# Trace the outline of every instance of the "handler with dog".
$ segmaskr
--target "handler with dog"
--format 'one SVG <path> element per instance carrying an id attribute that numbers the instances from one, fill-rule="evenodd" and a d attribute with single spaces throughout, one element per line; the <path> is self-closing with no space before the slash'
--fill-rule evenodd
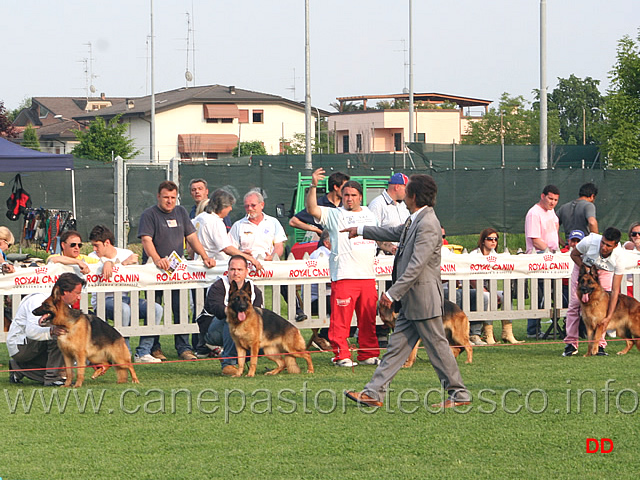
<path id="1" fill-rule="evenodd" d="M 351 227 L 345 230 L 351 238 L 358 235 L 375 240 L 399 242 L 394 263 L 392 288 L 380 295 L 380 304 L 388 308 L 395 304 L 400 307 L 395 329 L 390 338 L 389 348 L 370 381 L 361 392 L 345 391 L 345 395 L 358 403 L 370 406 L 382 406 L 387 387 L 408 358 L 418 340 L 422 339 L 431 362 L 443 387 L 448 393 L 447 399 L 433 407 L 447 408 L 470 404 L 471 397 L 462 380 L 458 366 L 449 346 L 443 327 L 444 301 L 440 270 L 442 241 L 441 226 L 433 208 L 436 199 L 437 185 L 430 175 L 412 175 L 407 185 L 405 202 L 411 214 L 404 225 L 388 228 L 367 226 Z"/>

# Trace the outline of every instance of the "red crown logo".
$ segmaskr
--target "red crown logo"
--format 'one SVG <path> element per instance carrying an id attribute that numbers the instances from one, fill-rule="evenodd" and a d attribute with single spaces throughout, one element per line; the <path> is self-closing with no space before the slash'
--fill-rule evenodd
<path id="1" fill-rule="evenodd" d="M 117 273 L 119 269 L 119 267 L 117 266 L 113 266 L 112 268 L 112 272 L 115 273 Z"/>
<path id="2" fill-rule="evenodd" d="M 554 258 L 555 257 L 551 254 L 545 254 L 543 257 L 545 261 L 549 262 L 553 260 Z"/>
<path id="3" fill-rule="evenodd" d="M 38 274 L 46 274 L 48 270 L 46 266 L 42 266 L 44 267 L 39 267 L 35 269 L 35 273 Z"/>
<path id="4" fill-rule="evenodd" d="M 497 261 L 497 256 L 491 255 L 490 255 L 486 257 L 486 258 L 489 263 L 493 263 Z"/>
<path id="5" fill-rule="evenodd" d="M 317 261 L 315 260 L 307 260 L 306 262 L 306 266 L 310 268 L 318 266 L 317 265 Z"/>
<path id="6" fill-rule="evenodd" d="M 374 258 L 374 265 L 377 265 L 375 266 L 379 265 L 379 260 L 378 258 Z"/>
<path id="7" fill-rule="evenodd" d="M 178 271 L 183 271 L 187 270 L 187 265 L 183 263 L 182 263 L 178 265 L 176 269 Z"/>

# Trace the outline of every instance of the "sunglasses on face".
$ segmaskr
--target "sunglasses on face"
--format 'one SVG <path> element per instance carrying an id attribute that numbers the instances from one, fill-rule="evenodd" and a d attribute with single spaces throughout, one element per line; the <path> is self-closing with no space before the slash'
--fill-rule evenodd
<path id="1" fill-rule="evenodd" d="M 75 248 L 77 246 L 78 248 L 82 248 L 83 247 L 83 243 L 71 243 L 69 244 L 68 244 L 70 248 Z"/>
<path id="2" fill-rule="evenodd" d="M 5 239 L 0 239 L 2 241 L 6 243 L 8 247 L 10 247 L 13 245 L 10 243 Z"/>
<path id="3" fill-rule="evenodd" d="M 634 231 L 630 233 L 630 236 L 633 237 L 640 236 L 640 231 Z"/>
<path id="4" fill-rule="evenodd" d="M 496 241 L 496 242 L 498 241 L 498 237 L 486 237 L 485 240 L 488 241 Z"/>

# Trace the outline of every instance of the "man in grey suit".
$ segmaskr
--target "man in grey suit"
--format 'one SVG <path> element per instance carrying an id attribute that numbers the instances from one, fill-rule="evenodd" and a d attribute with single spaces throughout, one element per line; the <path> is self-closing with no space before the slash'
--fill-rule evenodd
<path id="1" fill-rule="evenodd" d="M 406 224 L 388 228 L 365 226 L 347 228 L 350 237 L 362 235 L 366 238 L 382 241 L 399 242 L 394 265 L 392 287 L 380 296 L 380 304 L 389 307 L 395 302 L 400 308 L 395 329 L 391 337 L 388 350 L 370 381 L 361 392 L 345 391 L 347 397 L 361 404 L 372 406 L 382 406 L 385 393 L 390 382 L 402 367 L 418 340 L 422 339 L 430 360 L 448 396 L 446 400 L 434 407 L 448 408 L 471 403 L 471 397 L 462 380 L 457 363 L 452 353 L 445 335 L 442 320 L 444 300 L 440 272 L 442 237 L 440 224 L 433 209 L 438 187 L 430 175 L 411 175 L 407 188 L 405 202 L 411 214 Z"/>

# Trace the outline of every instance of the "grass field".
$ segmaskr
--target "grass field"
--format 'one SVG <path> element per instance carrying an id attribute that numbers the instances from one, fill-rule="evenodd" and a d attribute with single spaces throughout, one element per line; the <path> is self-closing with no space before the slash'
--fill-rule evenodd
<path id="1" fill-rule="evenodd" d="M 361 408 L 343 398 L 343 389 L 360 389 L 371 377 L 375 367 L 338 368 L 331 366 L 329 353 L 314 353 L 315 374 L 222 378 L 218 360 L 141 365 L 136 368 L 141 384 L 116 385 L 113 371 L 77 390 L 42 388 L 25 379 L 23 385 L 9 385 L 6 372 L 1 374 L 0 423 L 4 435 L 0 460 L 1 479 L 78 479 L 97 478 L 178 479 L 233 478 L 248 479 L 347 478 L 570 478 L 635 478 L 639 443 L 637 432 L 640 353 L 635 349 L 625 356 L 614 355 L 623 345 L 610 343 L 610 357 L 560 357 L 564 345 L 550 341 L 511 346 L 475 347 L 473 365 L 464 364 L 464 353 L 458 360 L 463 377 L 474 398 L 473 406 L 441 412 L 428 406 L 440 400 L 436 375 L 422 350 L 413 369 L 403 369 L 394 380 L 389 401 L 380 409 Z M 611 453 L 586 454 L 586 438 L 610 438 L 615 446 Z M 175 355 L 170 338 L 162 338 L 166 353 Z M 262 373 L 273 363 L 261 358 L 257 372 Z M 525 322 L 516 323 L 516 336 L 524 337 Z M 7 366 L 6 348 L 1 348 L 0 362 Z"/>

